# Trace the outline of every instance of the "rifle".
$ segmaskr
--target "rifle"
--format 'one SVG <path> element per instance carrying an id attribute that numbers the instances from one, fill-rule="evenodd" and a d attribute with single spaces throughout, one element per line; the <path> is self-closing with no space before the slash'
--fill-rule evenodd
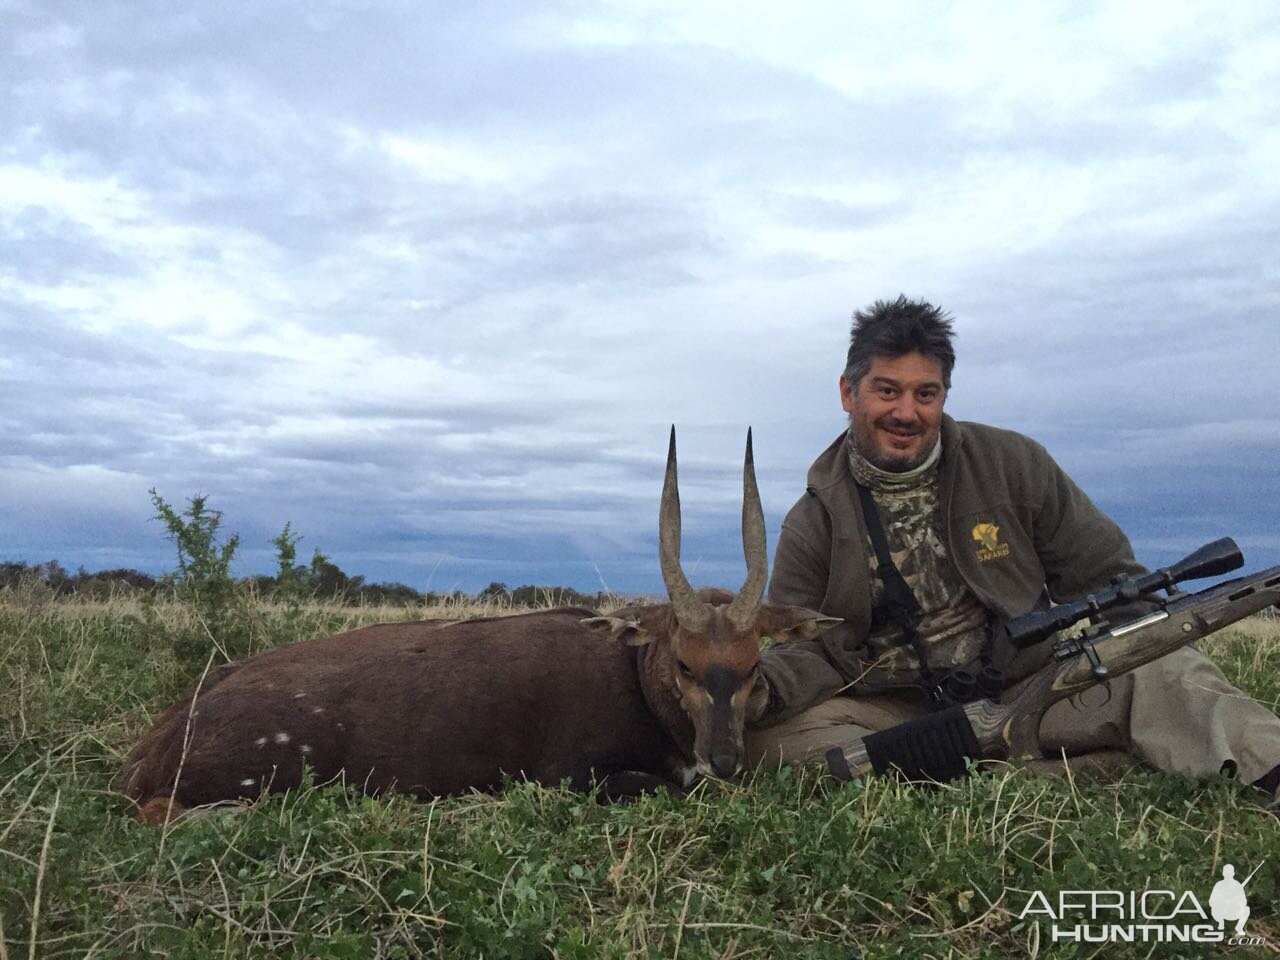
<path id="1" fill-rule="evenodd" d="M 1032 675 L 1015 698 L 1007 704 L 985 699 L 940 711 L 869 736 L 847 748 L 834 747 L 825 754 L 830 772 L 842 781 L 896 769 L 908 779 L 944 781 L 963 775 L 967 759 L 1040 758 L 1039 729 L 1044 713 L 1056 703 L 1159 658 L 1250 615 L 1280 603 L 1280 565 L 1192 593 L 1179 591 L 1178 582 L 1223 574 L 1243 566 L 1243 556 L 1233 540 L 1225 537 L 1199 548 L 1180 562 L 1137 578 L 1116 577 L 1108 588 L 1074 602 L 1014 618 L 1002 628 L 1004 639 L 1019 650 L 1042 642 L 1087 616 L 1092 624 L 1082 635 L 1053 639 L 1053 662 Z M 1113 626 L 1102 617 L 1106 610 L 1144 600 L 1155 605 L 1154 611 Z M 1154 595 L 1163 588 L 1166 597 Z"/>

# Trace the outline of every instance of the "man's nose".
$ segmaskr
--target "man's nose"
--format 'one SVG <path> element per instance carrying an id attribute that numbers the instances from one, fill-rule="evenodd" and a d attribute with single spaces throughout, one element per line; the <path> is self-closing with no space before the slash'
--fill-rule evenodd
<path id="1" fill-rule="evenodd" d="M 903 422 L 912 423 L 919 419 L 919 414 L 915 397 L 903 393 L 897 400 L 893 408 L 893 414 L 895 418 Z"/>

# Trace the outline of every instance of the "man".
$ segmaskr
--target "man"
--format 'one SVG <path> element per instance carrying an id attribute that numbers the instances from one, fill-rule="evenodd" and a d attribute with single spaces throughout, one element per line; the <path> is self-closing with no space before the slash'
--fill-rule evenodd
<path id="1" fill-rule="evenodd" d="M 1105 587 L 1114 575 L 1142 573 L 1124 533 L 1091 502 L 1036 441 L 1014 432 L 953 420 L 943 412 L 955 359 L 950 320 L 928 302 L 898 298 L 855 313 L 847 364 L 838 384 L 850 427 L 809 468 L 807 489 L 781 526 L 768 600 L 810 608 L 846 620 L 817 640 L 771 647 L 761 661 L 770 701 L 748 738 L 748 752 L 757 763 L 820 762 L 828 750 L 926 714 L 937 705 L 1007 690 L 1049 661 L 1049 643 L 1017 653 L 992 640 L 994 623 Z M 1162 770 L 1199 778 L 1230 772 L 1274 795 L 1280 785 L 1280 719 L 1236 688 L 1199 651 L 1187 647 L 1049 709 L 1040 727 L 1044 755 L 1081 757 L 1080 765 L 1109 769 L 1142 761 Z M 882 531 L 879 551 L 872 538 Z"/>

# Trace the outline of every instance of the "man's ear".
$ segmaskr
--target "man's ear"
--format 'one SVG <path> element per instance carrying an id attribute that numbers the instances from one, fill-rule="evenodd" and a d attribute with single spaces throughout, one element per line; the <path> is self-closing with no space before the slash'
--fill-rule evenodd
<path id="1" fill-rule="evenodd" d="M 764 604 L 757 615 L 756 622 L 757 629 L 761 636 L 768 636 L 776 642 L 782 642 L 815 639 L 829 629 L 844 622 L 841 618 L 830 617 L 803 607 Z"/>
<path id="2" fill-rule="evenodd" d="M 623 643 L 630 646 L 640 646 L 650 643 L 655 637 L 636 620 L 618 617 L 598 616 L 579 620 L 580 624 L 587 628 L 599 638 Z"/>
<path id="3" fill-rule="evenodd" d="M 842 374 L 839 376 L 839 390 L 841 398 L 842 407 L 846 413 L 852 413 L 854 404 L 856 392 L 856 385 L 850 381 Z"/>

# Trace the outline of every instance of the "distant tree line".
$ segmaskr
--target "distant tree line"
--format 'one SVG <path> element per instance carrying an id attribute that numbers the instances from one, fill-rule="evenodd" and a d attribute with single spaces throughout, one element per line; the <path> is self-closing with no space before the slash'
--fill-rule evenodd
<path id="1" fill-rule="evenodd" d="M 157 578 L 136 570 L 120 568 L 89 573 L 81 566 L 73 575 L 54 559 L 46 563 L 0 562 L 0 590 L 28 583 L 41 583 L 56 596 L 103 599 L 122 594 L 149 596 L 172 595 L 195 604 L 210 621 L 219 619 L 237 598 L 253 597 L 293 604 L 312 599 L 349 604 L 434 605 L 450 602 L 492 602 L 523 606 L 602 606 L 611 598 L 604 594 L 585 594 L 566 587 L 524 585 L 511 590 L 502 582 L 492 582 L 475 596 L 459 591 L 446 593 L 422 592 L 400 582 L 367 583 L 362 576 L 349 576 L 317 549 L 308 564 L 297 563 L 297 545 L 300 539 L 289 522 L 271 542 L 276 549 L 277 573 L 237 579 L 230 575 L 230 564 L 239 545 L 239 535 L 221 533 L 222 512 L 208 507 L 206 496 L 189 497 L 186 509 L 178 511 L 153 489 L 149 491 L 156 514 L 176 548 L 177 569 Z"/>
<path id="2" fill-rule="evenodd" d="M 15 588 L 24 583 L 42 583 L 56 595 L 63 597 L 75 595 L 97 599 L 104 599 L 119 593 L 148 593 L 158 590 L 159 582 L 156 578 L 137 570 L 121 568 L 105 570 L 89 573 L 82 567 L 72 574 L 55 559 L 45 563 L 31 564 L 20 562 L 0 562 L 0 589 Z"/>
<path id="3" fill-rule="evenodd" d="M 326 558 L 316 565 L 295 565 L 282 581 L 280 575 L 256 575 L 235 580 L 236 585 L 263 599 L 272 600 L 305 597 L 351 605 L 435 605 L 443 603 L 494 602 L 516 606 L 582 606 L 597 608 L 608 602 L 609 596 L 601 593 L 587 594 L 568 587 L 527 585 L 510 588 L 504 583 L 494 581 L 477 593 L 420 591 L 400 582 L 367 582 L 363 576 L 350 576 Z M 0 562 L 0 589 L 16 589 L 23 583 L 41 583 L 57 597 L 107 600 L 114 596 L 164 596 L 174 591 L 172 576 L 156 577 L 132 568 L 113 568 L 89 573 L 82 565 L 73 573 L 56 560 L 40 563 Z"/>

